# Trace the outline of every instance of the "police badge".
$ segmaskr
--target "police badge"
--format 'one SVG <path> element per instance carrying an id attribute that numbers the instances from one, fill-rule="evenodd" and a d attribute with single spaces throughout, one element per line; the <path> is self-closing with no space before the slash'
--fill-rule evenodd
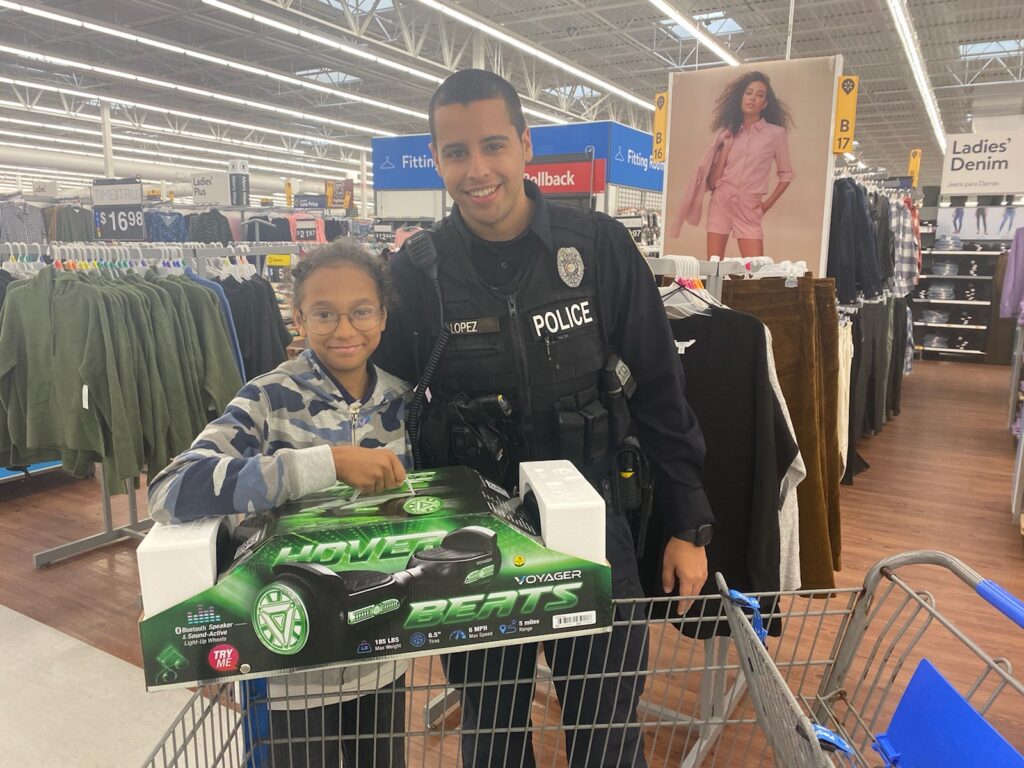
<path id="1" fill-rule="evenodd" d="M 558 249 L 557 258 L 557 265 L 559 276 L 566 285 L 573 288 L 579 287 L 583 279 L 585 268 L 582 258 L 578 250 L 572 246 Z"/>

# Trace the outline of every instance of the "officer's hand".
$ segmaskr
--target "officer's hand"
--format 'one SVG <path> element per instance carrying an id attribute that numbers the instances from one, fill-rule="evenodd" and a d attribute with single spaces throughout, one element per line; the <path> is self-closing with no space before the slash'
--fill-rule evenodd
<path id="1" fill-rule="evenodd" d="M 663 556 L 663 569 L 662 573 L 663 591 L 670 594 L 674 593 L 677 582 L 679 596 L 698 596 L 708 577 L 707 559 L 705 549 L 683 540 L 672 537 L 666 546 Z M 683 615 L 690 601 L 681 599 L 677 604 L 676 615 Z"/>
<path id="2" fill-rule="evenodd" d="M 382 448 L 364 448 L 353 446 L 331 446 L 337 479 L 365 493 L 378 493 L 400 486 L 406 480 L 406 472 L 398 458 L 392 451 Z"/>

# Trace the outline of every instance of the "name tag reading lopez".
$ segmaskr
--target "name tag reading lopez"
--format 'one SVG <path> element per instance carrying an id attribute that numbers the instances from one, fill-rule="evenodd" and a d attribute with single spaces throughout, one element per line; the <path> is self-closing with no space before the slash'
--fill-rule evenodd
<path id="1" fill-rule="evenodd" d="M 482 318 L 462 320 L 456 320 L 448 322 L 449 332 L 453 335 L 464 335 L 497 333 L 499 330 L 499 321 L 497 317 Z"/>

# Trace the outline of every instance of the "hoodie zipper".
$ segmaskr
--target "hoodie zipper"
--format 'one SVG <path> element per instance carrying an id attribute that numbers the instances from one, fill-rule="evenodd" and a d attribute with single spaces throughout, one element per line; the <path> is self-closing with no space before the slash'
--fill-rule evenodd
<path id="1" fill-rule="evenodd" d="M 353 447 L 357 447 L 356 436 L 356 432 L 358 424 L 358 419 L 363 403 L 360 401 L 356 401 L 349 406 L 351 422 L 351 444 Z"/>
<path id="2" fill-rule="evenodd" d="M 521 419 L 523 441 L 527 449 L 527 455 L 531 457 L 535 456 L 532 428 L 532 401 L 531 386 L 529 376 L 529 366 L 526 353 L 526 349 L 523 343 L 519 319 L 519 312 L 515 295 L 511 294 L 507 298 L 511 324 L 513 343 L 517 353 L 516 357 L 522 386 L 522 395 L 523 413 Z"/>

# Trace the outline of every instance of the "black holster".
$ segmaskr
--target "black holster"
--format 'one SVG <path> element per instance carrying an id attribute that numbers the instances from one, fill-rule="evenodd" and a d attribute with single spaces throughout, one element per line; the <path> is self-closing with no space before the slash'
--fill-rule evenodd
<path id="1" fill-rule="evenodd" d="M 615 511 L 625 517 L 629 525 L 638 559 L 642 557 L 646 548 L 653 501 L 653 476 L 649 462 L 635 437 L 631 436 L 625 439 L 614 455 L 609 479 Z"/>

